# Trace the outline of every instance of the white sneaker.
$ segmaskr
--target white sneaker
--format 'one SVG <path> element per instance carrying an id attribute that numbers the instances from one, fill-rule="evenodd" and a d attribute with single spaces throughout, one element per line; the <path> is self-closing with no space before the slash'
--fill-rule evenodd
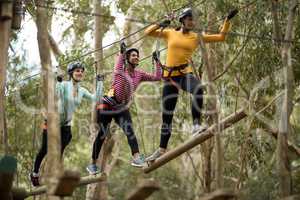
<path id="1" fill-rule="evenodd" d="M 162 155 L 164 154 L 159 150 L 161 149 L 157 149 L 156 151 L 145 159 L 146 162 L 151 162 L 155 160 L 161 156 Z"/>
<path id="2" fill-rule="evenodd" d="M 137 167 L 144 167 L 145 165 L 145 159 L 143 155 L 139 155 L 137 158 L 133 158 L 132 162 L 131 163 L 132 166 Z"/>
<path id="3" fill-rule="evenodd" d="M 201 133 L 205 131 L 206 129 L 207 131 L 208 126 L 206 124 L 202 125 L 197 124 L 193 126 L 192 131 L 192 135 L 193 137 L 196 136 Z"/>

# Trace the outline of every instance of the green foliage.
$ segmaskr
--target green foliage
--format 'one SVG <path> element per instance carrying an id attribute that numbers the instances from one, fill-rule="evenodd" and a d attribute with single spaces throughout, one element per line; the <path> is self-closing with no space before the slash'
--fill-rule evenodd
<path id="1" fill-rule="evenodd" d="M 216 75 L 221 73 L 228 62 L 234 58 L 243 44 L 247 43 L 244 49 L 225 74 L 214 83 L 223 117 L 232 113 L 241 107 L 249 107 L 260 108 L 267 105 L 282 89 L 282 75 L 281 50 L 272 39 L 273 35 L 273 19 L 271 14 L 269 1 L 257 1 L 252 5 L 240 11 L 237 17 L 232 20 L 231 32 L 224 43 L 210 44 L 214 49 L 217 67 Z M 232 188 L 236 188 L 236 179 L 241 181 L 240 187 L 243 194 L 242 199 L 278 199 L 278 182 L 275 164 L 276 140 L 261 130 L 261 122 L 255 118 L 251 123 L 245 120 L 235 125 L 231 128 L 221 133 L 224 146 L 224 167 L 225 185 Z M 10 53 L 7 77 L 6 113 L 9 139 L 9 150 L 18 160 L 18 173 L 16 185 L 29 187 L 27 176 L 32 167 L 33 161 L 40 145 L 41 135 L 40 125 L 43 117 L 38 113 L 30 112 L 23 109 L 15 94 L 19 94 L 19 99 L 26 106 L 39 109 L 42 105 L 40 84 L 40 77 L 19 81 L 32 73 L 36 66 L 30 66 L 27 62 L 26 49 L 16 49 L 17 55 Z M 119 128 L 117 130 L 120 151 L 117 164 L 113 168 L 108 180 L 109 192 L 109 199 L 122 199 L 135 186 L 139 179 L 151 177 L 159 181 L 162 189 L 149 198 L 165 200 L 172 199 L 197 199 L 203 190 L 196 173 L 202 177 L 200 152 L 199 147 L 190 152 L 195 163 L 196 171 L 182 157 L 171 162 L 150 175 L 145 175 L 139 170 L 130 166 L 131 157 L 126 138 Z M 75 60 L 83 62 L 86 67 L 85 81 L 81 84 L 91 91 L 95 76 L 94 53 L 84 55 L 93 49 L 92 35 L 94 24 L 94 16 L 67 12 L 49 11 L 49 14 L 60 17 L 70 24 L 65 30 L 61 30 L 62 42 L 57 43 L 65 47 L 64 55 L 59 58 L 58 62 L 61 69 L 65 70 L 68 63 Z M 136 92 L 135 104 L 130 107 L 136 133 L 142 153 L 149 154 L 159 147 L 161 119 L 161 95 L 163 83 L 143 84 Z M 73 138 L 64 155 L 64 163 L 67 168 L 78 168 L 84 175 L 86 166 L 90 161 L 92 146 L 89 137 L 90 113 L 90 104 L 85 101 L 75 115 L 74 124 L 72 128 Z M 121 35 L 120 27 L 111 16 L 117 13 L 111 13 L 110 8 L 115 5 L 120 13 L 126 15 L 129 9 L 134 9 L 134 18 L 146 22 L 156 21 L 166 14 L 166 9 L 159 0 L 147 1 L 137 5 L 132 1 L 119 0 L 115 2 L 105 2 L 101 14 L 108 16 L 103 18 L 102 30 L 104 34 L 111 30 L 115 35 Z M 217 31 L 222 23 L 221 17 L 225 16 L 234 7 L 241 8 L 251 1 L 231 0 L 216 0 L 211 2 L 207 1 L 194 1 L 194 6 L 201 14 L 197 20 L 204 28 L 213 33 Z M 184 126 L 192 124 L 190 108 L 191 95 L 181 92 L 178 100 L 173 122 L 173 130 L 169 148 L 179 145 L 190 136 Z M 61 7 L 71 10 L 94 12 L 89 0 L 80 0 L 72 1 L 60 0 L 53 3 L 54 7 Z M 299 103 L 295 103 L 291 121 L 293 133 L 290 138 L 293 143 L 299 146 L 300 138 L 299 134 L 300 129 L 299 120 L 300 110 Z M 103 50 L 105 59 L 101 68 L 101 73 L 113 70 L 116 55 L 110 56 L 119 49 L 117 44 Z M 300 79 L 300 42 L 294 42 L 292 50 L 293 66 L 296 86 L 299 87 Z M 300 193 L 299 159 L 297 155 L 291 154 L 291 160 L 293 172 L 293 189 L 295 193 Z M 283 33 L 285 29 L 288 7 L 286 2 L 279 0 L 279 21 Z M 276 104 L 281 103 L 279 98 L 262 113 L 275 125 L 277 120 L 276 111 Z M 140 48 L 144 53 L 144 57 L 148 55 L 153 51 L 156 39 L 146 38 Z M 187 2 L 182 0 L 173 1 L 169 0 L 165 2 L 171 10 L 181 7 Z M 139 68 L 152 73 L 153 66 L 149 59 L 141 62 Z M 73 199 L 85 199 L 86 188 L 76 189 Z M 300 21 L 296 19 L 294 41 L 300 41 Z M 198 67 L 203 63 L 201 56 L 197 51 L 192 58 Z M 110 89 L 112 78 L 110 74 L 105 79 L 105 93 Z M 213 11 L 212 24 L 208 29 L 207 15 Z M 18 33 L 14 32 L 12 46 L 18 41 Z M 27 7 L 34 16 L 35 7 L 29 4 Z M 137 29 L 145 24 L 131 22 Z M 214 190 L 215 178 L 212 172 L 212 186 Z M 162 62 L 165 63 L 165 52 L 162 52 Z M 177 19 L 171 25 L 178 26 Z M 149 113 L 148 110 L 155 110 L 157 113 Z M 259 84 L 262 79 L 266 80 L 264 84 Z M 294 96 L 299 96 L 299 88 Z M 201 67 L 205 75 L 205 67 Z M 204 98 L 206 104 L 208 99 Z M 242 161 L 244 166 L 242 170 Z M 142 31 L 139 36 L 143 35 Z M 257 92 L 253 91 L 258 88 Z"/>
<path id="2" fill-rule="evenodd" d="M 274 173 L 271 173 L 267 171 L 259 170 L 260 172 L 254 177 L 249 177 L 249 179 L 248 179 L 245 187 L 248 188 L 245 196 L 243 196 L 243 199 L 248 200 L 252 199 L 263 200 L 268 200 L 279 199 L 278 194 L 275 189 L 277 184 L 276 177 Z"/>
<path id="3" fill-rule="evenodd" d="M 116 2 L 118 4 L 116 4 L 118 9 L 122 12 L 126 14 L 128 10 L 130 7 L 134 2 L 133 0 L 128 0 L 130 1 L 126 0 L 120 0 Z"/>

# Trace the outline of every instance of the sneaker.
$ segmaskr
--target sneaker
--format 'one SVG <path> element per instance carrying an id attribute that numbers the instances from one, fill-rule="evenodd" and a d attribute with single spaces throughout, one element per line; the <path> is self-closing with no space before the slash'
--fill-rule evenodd
<path id="1" fill-rule="evenodd" d="M 155 160 L 161 156 L 162 155 L 164 154 L 159 150 L 161 149 L 157 149 L 154 153 L 145 159 L 146 162 L 150 162 Z"/>
<path id="2" fill-rule="evenodd" d="M 89 173 L 91 175 L 95 175 L 101 172 L 100 171 L 100 170 L 96 164 L 91 164 L 87 166 L 86 169 Z"/>
<path id="3" fill-rule="evenodd" d="M 140 155 L 138 156 L 140 157 L 134 158 L 133 159 L 131 163 L 132 166 L 137 167 L 144 167 L 145 165 L 145 161 L 144 156 Z"/>
<path id="4" fill-rule="evenodd" d="M 36 187 L 36 186 L 40 186 L 39 179 L 39 175 L 36 173 L 33 172 L 29 174 L 30 180 L 33 186 Z"/>
<path id="5" fill-rule="evenodd" d="M 195 136 L 203 132 L 208 129 L 207 125 L 201 125 L 197 124 L 193 126 L 192 131 L 192 136 Z"/>

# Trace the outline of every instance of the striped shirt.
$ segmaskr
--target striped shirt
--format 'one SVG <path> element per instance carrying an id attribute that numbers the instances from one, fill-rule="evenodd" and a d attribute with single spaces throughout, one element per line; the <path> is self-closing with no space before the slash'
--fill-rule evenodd
<path id="1" fill-rule="evenodd" d="M 143 71 L 141 70 L 134 69 L 133 73 L 129 73 L 128 69 L 125 67 L 124 69 L 124 57 L 121 53 L 117 58 L 117 59 L 114 70 L 112 87 L 113 91 L 113 95 L 119 103 L 123 103 L 125 104 L 129 103 L 132 98 L 135 91 L 141 82 L 146 81 L 160 81 L 162 76 L 161 67 L 160 63 L 156 63 L 156 70 L 155 74 L 151 74 Z"/>

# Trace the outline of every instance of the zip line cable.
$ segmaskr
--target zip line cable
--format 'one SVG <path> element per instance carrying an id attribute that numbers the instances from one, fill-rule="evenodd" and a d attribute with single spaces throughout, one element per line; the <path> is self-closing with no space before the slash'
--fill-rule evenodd
<path id="1" fill-rule="evenodd" d="M 231 32 L 233 31 L 226 33 L 226 35 L 229 35 L 235 37 L 242 37 L 247 38 L 254 39 L 262 41 L 270 41 L 286 43 L 300 44 L 300 41 L 294 40 L 283 40 L 285 39 L 278 40 L 274 38 L 263 36 L 256 35 L 252 34 L 244 34 L 237 32 Z M 114 52 L 107 56 L 102 59 L 94 61 L 93 64 L 103 61 L 114 55 L 115 55 L 120 51 L 118 50 Z M 40 74 L 41 72 L 36 73 L 38 74 L 34 74 L 24 78 L 25 79 L 20 80 L 20 82 L 23 81 L 25 81 L 34 77 Z M 206 29 L 205 32 L 212 33 L 219 33 L 219 31 L 215 31 Z M 142 61 L 152 56 L 153 55 L 150 55 L 140 60 L 141 61 Z M 197 30 L 200 32 L 202 32 L 202 30 Z M 142 39 L 141 37 L 139 40 Z M 133 44 L 132 42 L 131 46 Z M 166 49 L 165 47 L 164 50 Z"/>
<path id="2" fill-rule="evenodd" d="M 157 23 L 161 20 L 165 18 L 165 16 L 161 17 L 157 20 L 156 21 L 141 28 L 134 32 L 127 35 L 121 39 L 111 43 L 103 47 L 96 49 L 95 49 L 84 54 L 80 56 L 62 63 L 58 66 L 63 66 L 71 62 L 79 59 L 86 56 L 96 52 L 104 49 L 111 46 L 116 44 L 122 41 L 123 40 L 127 39 L 132 36 L 142 31 L 151 25 Z M 186 4 L 174 10 L 173 12 L 177 12 L 188 6 L 188 4 Z M 42 6 L 45 8 L 49 8 L 50 9 L 54 7 L 52 7 L 46 6 Z M 40 7 L 40 5 L 36 5 L 36 7 Z M 200 1 L 198 0 L 194 1 L 196 2 Z M 63 10 L 67 10 L 69 9 L 65 9 Z M 199 2 L 202 3 L 202 2 L 203 1 Z"/>
<path id="3" fill-rule="evenodd" d="M 102 17 L 115 19 L 116 17 L 116 16 L 101 14 L 96 13 L 92 13 L 88 11 L 83 11 L 72 9 L 63 8 L 57 7 L 46 5 L 39 4 L 35 4 L 36 8 L 37 7 L 43 8 L 55 11 L 61 11 L 67 13 L 77 14 L 78 15 Z M 125 20 L 127 21 L 131 21 L 136 23 L 140 23 L 144 24 L 146 23 L 150 24 L 155 22 L 145 21 L 147 20 L 141 20 L 133 18 L 126 17 Z"/>
<path id="4" fill-rule="evenodd" d="M 279 40 L 268 37 L 255 35 L 244 34 L 236 32 L 232 32 L 225 33 L 228 35 L 240 37 L 243 37 L 265 41 L 270 41 L 285 42 L 296 43 L 296 44 L 300 43 L 300 41 L 293 41 Z M 123 40 L 128 38 L 136 34 L 141 31 L 150 26 L 151 25 L 148 25 L 128 35 L 120 40 L 118 40 L 101 48 L 93 50 L 84 54 L 80 56 L 75 59 L 70 60 L 59 65 L 57 66 L 62 66 L 68 63 L 81 58 L 89 55 L 95 52 L 103 49 L 118 43 Z M 97 63 L 107 59 L 112 56 L 117 54 L 120 51 L 116 51 L 111 54 L 107 56 L 102 59 L 94 61 L 93 65 Z M 254 0 L 237 10 L 245 9 L 254 4 L 258 0 Z M 32 75 L 21 80 L 22 81 L 32 78 L 40 74 L 40 71 L 39 73 Z M 145 37 L 145 35 L 140 38 L 131 44 L 128 46 L 130 46 L 141 40 Z M 219 31 L 215 31 L 206 29 L 205 31 L 211 33 L 219 33 Z M 214 23 L 224 20 L 225 17 L 222 17 L 222 18 L 215 21 Z M 188 5 L 188 4 L 176 9 L 177 11 L 183 8 Z M 153 55 L 150 55 L 139 61 L 142 61 L 152 56 Z M 204 30 L 195 30 L 201 32 Z M 166 49 L 165 47 L 164 50 Z"/>
<path id="5" fill-rule="evenodd" d="M 141 28 L 134 32 L 127 35 L 123 38 L 119 40 L 113 42 L 100 48 L 96 49 L 95 49 L 84 54 L 75 58 L 69 60 L 58 65 L 57 67 L 62 66 L 64 66 L 68 64 L 73 61 L 75 61 L 79 59 L 87 56 L 91 54 L 109 47 L 116 44 L 120 43 L 122 40 L 127 39 L 132 36 L 142 31 L 151 25 L 156 23 L 160 21 L 160 20 L 165 18 L 165 16 L 160 18 L 151 24 L 145 26 Z M 19 81 L 24 81 L 32 78 L 40 74 L 41 72 L 38 73 L 33 75 L 28 76 L 30 77 L 26 77 L 23 79 Z M 190 4 L 184 4 L 184 5 L 174 10 L 173 11 L 173 12 L 177 12 L 184 8 L 188 6 Z M 104 58 L 103 60 L 107 59 L 107 58 L 112 56 L 116 54 L 118 52 L 114 52 L 114 53 Z M 197 4 L 197 6 L 204 2 L 202 0 L 201 2 Z M 96 63 L 102 61 L 100 60 L 96 61 L 94 62 Z M 199 0 L 194 1 L 197 2 L 199 2 Z M 134 43 L 130 44 L 133 45 L 133 44 Z"/>
<path id="6" fill-rule="evenodd" d="M 164 16 L 162 17 L 161 17 L 157 20 L 151 24 L 149 24 L 141 28 L 134 32 L 127 35 L 119 40 L 116 41 L 112 43 L 98 49 L 95 49 L 86 53 L 81 56 L 75 58 L 62 63 L 58 66 L 63 66 L 73 61 L 75 61 L 81 58 L 89 55 L 98 51 L 102 50 L 115 44 L 119 43 L 123 40 L 125 40 L 142 31 L 147 28 L 151 25 L 157 23 L 166 17 Z M 189 5 L 187 4 L 186 4 L 182 6 L 173 11 L 173 12 L 177 12 L 181 10 L 187 6 Z M 194 1 L 196 2 L 200 1 L 198 0 Z M 199 2 L 202 3 L 202 2 L 203 1 Z"/>

